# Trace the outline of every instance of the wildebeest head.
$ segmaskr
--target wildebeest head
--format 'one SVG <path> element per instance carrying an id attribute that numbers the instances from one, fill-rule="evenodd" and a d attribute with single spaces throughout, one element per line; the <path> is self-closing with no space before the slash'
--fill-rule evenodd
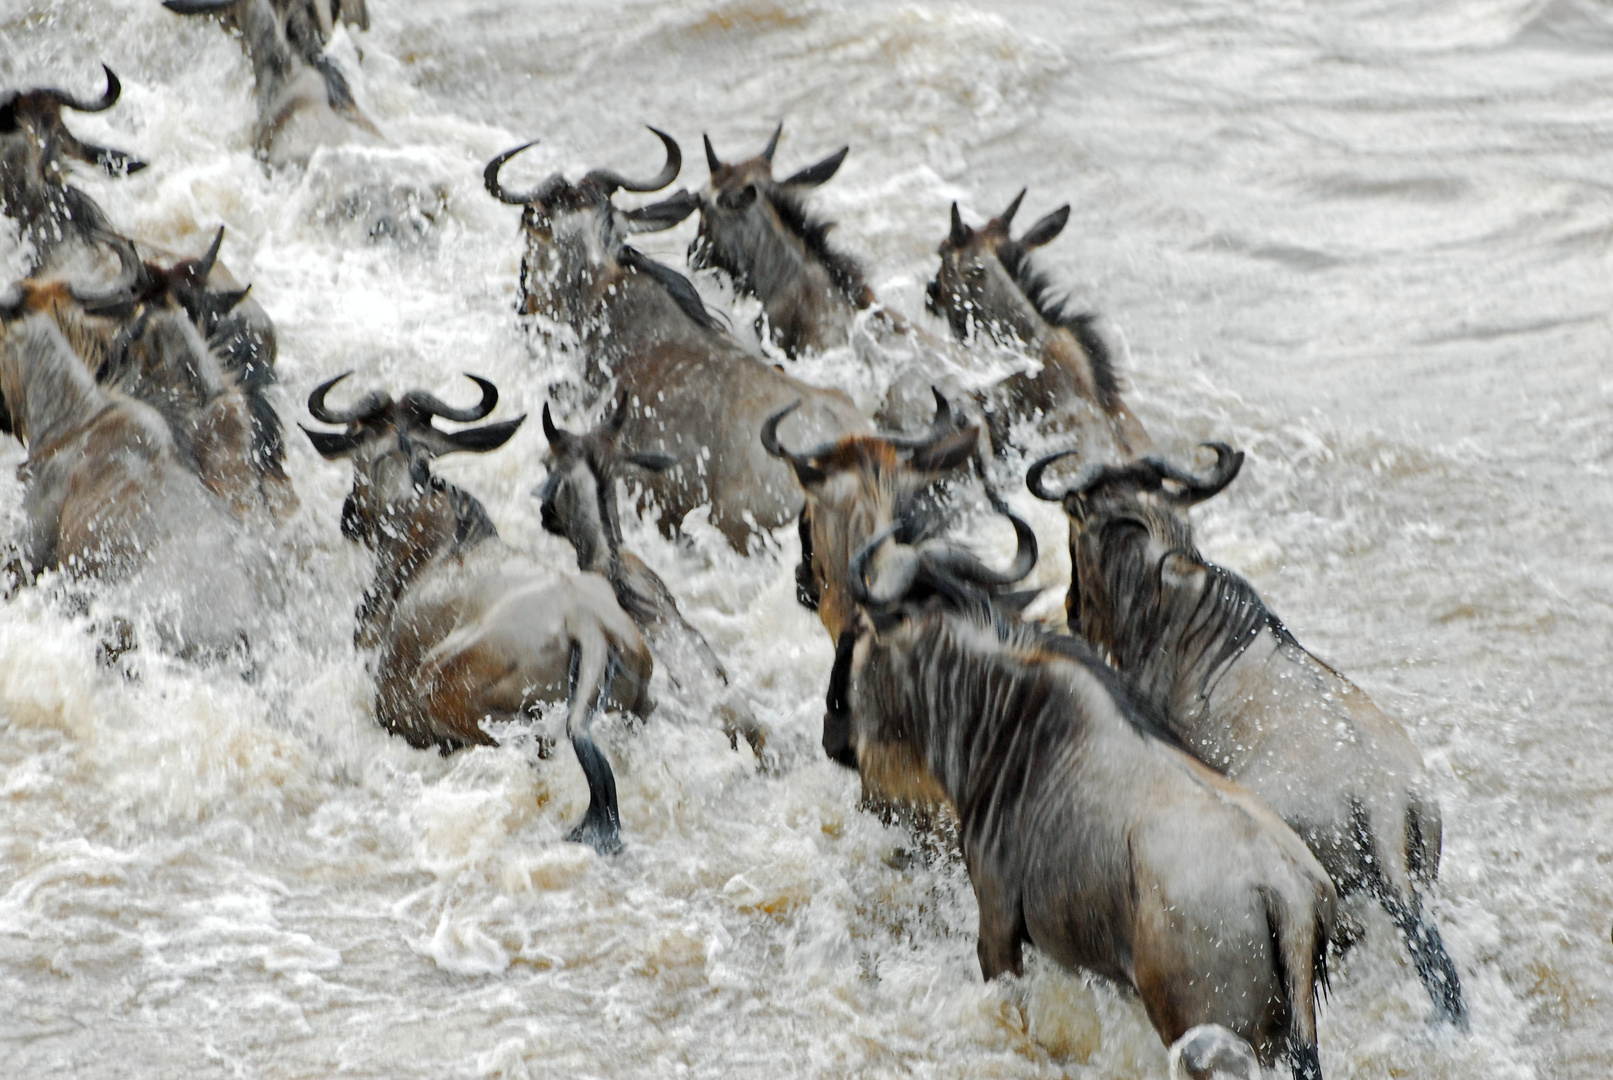
<path id="1" fill-rule="evenodd" d="M 487 191 L 502 202 L 523 207 L 522 226 L 528 240 L 521 273 L 521 310 L 580 329 L 602 296 L 613 291 L 619 273 L 637 269 L 660 279 L 688 310 L 698 310 L 700 322 L 712 321 L 691 285 L 677 273 L 639 254 L 624 242 L 631 234 L 664 230 L 675 226 L 696 209 L 695 199 L 685 191 L 635 210 L 619 210 L 611 200 L 616 191 L 653 192 L 669 186 L 681 169 L 681 150 L 670 135 L 651 127 L 665 148 L 666 160 L 660 172 L 648 180 L 633 180 L 611 170 L 593 169 L 575 184 L 556 172 L 526 193 L 505 190 L 498 177 L 506 161 L 536 143 L 531 141 L 492 158 L 483 172 Z"/>
<path id="2" fill-rule="evenodd" d="M 73 158 L 101 168 L 113 177 L 143 170 L 146 164 L 121 151 L 81 141 L 68 129 L 61 114 L 64 108 L 85 112 L 104 112 L 120 98 L 121 86 L 111 69 L 103 65 L 108 84 L 100 100 L 85 101 L 56 88 L 0 91 L 0 211 L 19 221 L 36 248 L 36 256 L 42 263 L 48 251 L 68 229 L 91 235 L 105 229 L 104 217 L 87 195 L 67 184 L 67 159 Z"/>
<path id="3" fill-rule="evenodd" d="M 1038 307 L 1042 297 L 1030 295 L 1030 287 L 1047 288 L 1028 268 L 1029 251 L 1050 242 L 1063 230 L 1071 211 L 1068 204 L 1053 211 L 1015 240 L 1011 235 L 1011 224 L 1026 192 L 1022 189 L 1006 209 L 977 230 L 963 223 L 957 203 L 952 204 L 950 233 L 937 250 L 942 262 L 937 277 L 928 284 L 926 310 L 947 320 L 958 340 L 967 340 L 972 334 L 982 332 L 1001 342 L 1033 342 L 1044 316 Z"/>
<path id="4" fill-rule="evenodd" d="M 547 478 L 535 493 L 541 500 L 541 520 L 544 530 L 567 538 L 575 548 L 580 570 L 607 573 L 618 556 L 622 537 L 615 500 L 615 478 L 628 464 L 660 473 L 676 462 L 671 456 L 652 453 L 626 453 L 616 443 L 627 417 L 628 398 L 623 394 L 611 415 L 587 434 L 574 434 L 554 425 L 547 402 L 542 413 L 543 428 L 549 447 Z"/>
<path id="5" fill-rule="evenodd" d="M 1007 572 L 994 572 L 954 544 L 935 535 L 941 520 L 928 496 L 935 483 L 971 460 L 979 445 L 979 431 L 974 425 L 958 426 L 945 398 L 936 390 L 937 412 L 931 431 L 921 436 L 851 436 L 806 452 L 790 452 L 778 444 L 777 425 L 795 404 L 768 417 L 760 436 L 769 452 L 789 461 L 807 496 L 801 526 L 803 557 L 796 579 L 802 601 L 815 606 L 825 627 L 834 639 L 854 628 L 862 611 L 879 621 L 890 618 L 903 603 L 935 597 L 954 603 L 974 599 L 1024 578 L 1034 566 L 1038 547 L 1028 525 L 1009 512 L 1019 545 L 1014 563 Z"/>
<path id="6" fill-rule="evenodd" d="M 829 247 L 826 237 L 833 224 L 810 218 L 801 200 L 806 191 L 829 180 L 843 163 L 849 148 L 845 147 L 781 180 L 774 180 L 772 163 L 782 129 L 781 123 L 759 156 L 735 163 L 721 162 L 709 138 L 703 136 L 712 190 L 699 198 L 701 218 L 699 231 L 689 250 L 690 265 L 696 269 L 719 269 L 733 279 L 737 289 L 766 297 L 785 284 L 785 279 L 799 272 L 802 258 L 820 263 L 845 299 L 860 309 L 872 302 L 872 296 L 855 261 Z"/>
<path id="7" fill-rule="evenodd" d="M 344 535 L 378 548 L 390 540 L 435 547 L 452 540 L 461 543 L 494 533 L 491 524 L 475 500 L 431 476 L 431 459 L 454 451 L 487 452 L 498 448 L 510 439 L 526 417 L 447 433 L 434 425 L 433 417 L 466 424 L 485 418 L 499 400 L 496 387 L 486 379 L 468 375 L 482 390 L 481 402 L 466 408 L 451 407 L 425 391 L 411 390 L 396 400 L 383 391 L 373 391 L 344 410 L 327 406 L 326 395 L 350 371 L 317 386 L 308 399 L 309 414 L 322 423 L 347 425 L 341 433 L 304 430 L 317 451 L 327 459 L 351 458 L 354 465 L 354 486 L 344 505 L 341 519 Z"/>
<path id="8" fill-rule="evenodd" d="M 1208 476 L 1201 477 L 1154 456 L 1125 464 L 1092 466 L 1061 492 L 1049 488 L 1044 481 L 1048 468 L 1078 451 L 1066 450 L 1040 458 L 1027 471 L 1026 486 L 1037 498 L 1062 504 L 1070 520 L 1072 583 L 1067 609 L 1070 625 L 1097 642 L 1111 640 L 1103 624 L 1115 617 L 1138 591 L 1119 583 L 1122 578 L 1152 575 L 1156 579 L 1167 571 L 1166 560 L 1176 555 L 1198 562 L 1186 509 L 1220 492 L 1239 474 L 1244 454 L 1218 442 L 1204 444 L 1216 453 L 1216 464 Z M 1112 572 L 1121 562 L 1131 568 L 1125 573 Z M 1117 587 L 1127 595 L 1109 595 Z"/>

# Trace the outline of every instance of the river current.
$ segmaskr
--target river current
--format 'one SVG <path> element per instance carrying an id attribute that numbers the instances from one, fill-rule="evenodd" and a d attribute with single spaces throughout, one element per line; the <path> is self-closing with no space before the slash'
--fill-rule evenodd
<path id="1" fill-rule="evenodd" d="M 674 694 L 645 725 L 603 724 L 621 795 L 625 851 L 609 859 L 561 839 L 587 801 L 570 753 L 537 760 L 529 736 L 445 758 L 412 750 L 377 727 L 351 617 L 371 564 L 337 529 L 350 469 L 318 458 L 294 427 L 313 384 L 350 368 L 356 384 L 469 399 L 468 370 L 499 384 L 499 418 L 536 413 L 572 364 L 517 326 L 518 212 L 483 193 L 480 168 L 496 152 L 537 137 L 507 182 L 603 166 L 649 174 L 661 159 L 645 123 L 670 130 L 688 158 L 680 185 L 703 185 L 702 131 L 730 161 L 755 154 L 782 117 L 779 168 L 789 171 L 850 143 L 845 167 L 811 198 L 886 304 L 941 334 L 921 303 L 953 199 L 976 224 L 1028 187 L 1021 225 L 1068 201 L 1071 224 L 1038 258 L 1115 346 L 1132 406 L 1165 452 L 1185 461 L 1201 439 L 1225 439 L 1249 454 L 1240 479 L 1194 518 L 1205 554 L 1247 576 L 1297 637 L 1402 720 L 1426 759 L 1445 812 L 1444 858 L 1435 907 L 1473 1010 L 1469 1035 L 1428 1025 L 1429 1003 L 1387 918 L 1357 902 L 1367 938 L 1338 964 L 1319 1028 L 1329 1078 L 1585 1078 L 1613 1076 L 1613 475 L 1613 7 L 1592 0 L 1063 2 L 371 0 L 372 28 L 338 32 L 332 48 L 387 145 L 320 152 L 308 166 L 270 173 L 252 157 L 251 70 L 236 39 L 148 0 L 0 0 L 0 86 L 56 85 L 93 95 L 103 61 L 124 80 L 120 104 L 69 126 L 152 163 L 126 180 L 76 173 L 115 224 L 139 239 L 194 253 L 224 224 L 223 257 L 277 323 L 288 462 L 303 506 L 278 542 L 289 599 L 252 679 L 140 650 L 125 678 L 98 665 L 88 619 L 46 587 L 0 605 L 0 1071 L 7 1077 L 1163 1077 L 1166 1055 L 1135 1002 L 1034 955 L 1023 978 L 986 986 L 975 962 L 975 902 L 962 866 L 858 808 L 858 781 L 817 748 L 832 643 L 793 597 L 793 529 L 742 559 L 697 518 L 677 544 L 630 520 L 627 543 L 661 573 L 747 692 L 771 734 L 768 767 Z M 479 496 L 507 541 L 564 572 L 572 549 L 538 527 L 544 439 L 534 419 L 499 453 L 443 459 L 438 472 Z M 1056 614 L 1069 570 L 1060 511 L 1017 494 L 1044 542 L 1036 612 Z M 400 232 L 369 235 L 363 200 L 384 188 L 427 193 Z M 0 522 L 20 521 L 19 444 L 0 439 Z M 746 341 L 755 309 L 703 277 L 698 285 Z M 830 355 L 802 364 L 802 375 L 858 387 L 860 359 Z M 681 268 L 689 222 L 641 246 Z M 2 233 L 0 271 L 22 265 L 13 233 Z M 1004 559 L 1010 537 L 980 541 Z"/>

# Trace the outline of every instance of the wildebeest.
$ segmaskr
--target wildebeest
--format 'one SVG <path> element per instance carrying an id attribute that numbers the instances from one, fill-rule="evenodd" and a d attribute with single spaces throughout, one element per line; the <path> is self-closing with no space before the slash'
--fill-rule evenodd
<path id="1" fill-rule="evenodd" d="M 1030 468 L 1026 483 L 1037 497 L 1062 503 L 1070 518 L 1072 583 L 1068 609 L 1071 629 L 1099 648 L 1198 758 L 1260 795 L 1306 841 L 1343 893 L 1364 891 L 1376 897 L 1404 935 L 1411 956 L 1440 1016 L 1462 1026 L 1466 1015 L 1457 971 L 1421 896 L 1437 877 L 1442 835 L 1441 810 L 1420 754 L 1399 723 L 1378 709 L 1354 684 L 1305 650 L 1243 578 L 1203 559 L 1194 544 L 1186 509 L 1222 490 L 1238 474 L 1244 455 L 1214 442 L 1217 464 L 1204 478 L 1153 457 L 1122 466 L 1093 466 L 1065 491 L 1048 489 L 1044 472 L 1069 451 L 1044 457 Z"/>
<path id="2" fill-rule="evenodd" d="M 729 276 L 738 290 L 761 300 L 771 339 L 789 356 L 846 345 L 853 317 L 875 301 L 857 261 L 829 245 L 827 235 L 833 224 L 813 218 L 802 203 L 803 192 L 832 178 L 848 152 L 847 146 L 780 181 L 773 179 L 772 163 L 782 129 L 781 123 L 759 156 L 729 165 L 719 159 L 709 138 L 703 136 L 712 192 L 699 197 L 700 228 L 689 250 L 690 265 L 696 269 L 717 269 Z"/>
<path id="3" fill-rule="evenodd" d="M 634 553 L 624 549 L 615 493 L 616 478 L 629 466 L 659 473 L 675 463 L 663 454 L 624 454 L 616 444 L 628 413 L 624 397 L 607 419 L 585 434 L 573 434 L 555 425 L 546 402 L 542 416 L 544 434 L 549 444 L 548 476 L 535 493 L 541 500 L 541 522 L 546 530 L 566 538 L 575 548 L 579 570 L 602 574 L 611 584 L 620 606 L 633 618 L 674 688 L 686 696 L 688 707 L 715 709 L 732 744 L 742 735 L 760 757 L 765 737 L 745 702 L 733 691 L 728 673 L 701 632 L 686 620 L 664 581 Z"/>
<path id="4" fill-rule="evenodd" d="M 266 605 L 279 594 L 263 557 L 185 463 L 164 419 L 149 405 L 97 384 L 49 314 L 30 309 L 27 296 L 0 302 L 0 430 L 14 434 L 29 450 L 22 469 L 24 528 L 17 553 L 25 579 L 57 567 L 76 580 L 132 584 L 141 602 L 152 610 L 162 643 L 183 655 L 221 655 L 234 651 L 257 630 Z"/>
<path id="5" fill-rule="evenodd" d="M 336 19 L 358 26 L 368 26 L 366 3 L 319 0 L 164 0 L 164 6 L 181 15 L 211 14 L 240 31 L 254 71 L 258 116 L 254 141 L 259 156 L 273 165 L 305 162 L 317 147 L 380 135 L 374 125 L 357 106 L 344 73 L 323 49 Z"/>
<path id="6" fill-rule="evenodd" d="M 471 375 L 483 392 L 478 405 L 457 409 L 420 390 L 409 391 L 397 400 L 377 390 L 344 410 L 326 406 L 326 395 L 343 374 L 318 386 L 308 398 L 309 413 L 322 423 L 347 425 L 341 433 L 305 431 L 322 457 L 353 460 L 354 485 L 342 508 L 342 532 L 375 552 L 377 572 L 358 612 L 357 644 L 378 649 L 376 716 L 386 729 L 420 748 L 435 746 L 445 753 L 473 744 L 493 744 L 482 722 L 524 720 L 543 702 L 567 701 L 567 731 L 590 788 L 590 805 L 582 822 L 567 836 L 607 852 L 620 848 L 615 782 L 608 761 L 588 733 L 592 720 L 608 704 L 645 716 L 653 707 L 647 692 L 653 661 L 633 620 L 619 607 L 609 582 L 596 573 L 550 574 L 503 544 L 482 505 L 473 496 L 431 474 L 432 459 L 456 451 L 487 452 L 505 444 L 524 417 L 449 433 L 433 425 L 433 417 L 466 423 L 484 419 L 498 403 L 494 385 Z"/>
<path id="7" fill-rule="evenodd" d="M 68 183 L 67 158 L 72 158 L 99 167 L 114 177 L 143 170 L 146 164 L 121 151 L 82 142 L 68 129 L 61 115 L 64 108 L 85 112 L 101 112 L 111 108 L 119 98 L 122 86 L 110 68 L 103 66 L 108 83 L 99 101 L 85 101 L 58 89 L 0 90 L 0 211 L 19 222 L 22 238 L 34 248 L 27 272 L 35 276 L 61 276 L 87 284 L 110 276 L 119 263 L 109 242 L 117 236 L 100 208 L 86 193 Z"/>
<path id="8" fill-rule="evenodd" d="M 121 242 L 119 249 L 128 267 L 124 282 L 109 292 L 93 294 L 63 283 L 23 283 L 22 289 L 36 309 L 49 310 L 75 350 L 101 384 L 116 388 L 158 409 L 170 423 L 179 448 L 208 488 L 226 501 L 239 516 L 286 517 L 298 503 L 282 464 L 283 450 L 279 418 L 266 394 L 274 379 L 272 326 L 266 333 L 267 316 L 237 313 L 247 290 L 211 287 L 223 233 L 221 228 L 205 255 L 165 267 L 137 260 L 132 243 Z"/>
<path id="9" fill-rule="evenodd" d="M 791 471 L 764 451 L 756 436 L 766 415 L 795 400 L 805 403 L 789 423 L 789 437 L 815 441 L 870 427 L 844 392 L 811 387 L 788 376 L 742 350 L 711 316 L 688 280 L 625 243 L 631 233 L 671 228 L 691 212 L 694 204 L 684 192 L 636 210 L 620 211 L 610 200 L 616 190 L 654 192 L 671 183 L 681 165 L 681 153 L 672 137 L 656 132 L 666 148 L 666 164 L 653 179 L 635 182 L 608 170 L 593 170 L 574 185 L 557 173 L 526 194 L 506 191 L 499 181 L 500 168 L 524 145 L 493 158 L 483 173 L 489 192 L 507 204 L 523 206 L 522 223 L 527 245 L 522 264 L 521 310 L 559 325 L 580 343 L 584 356 L 584 381 L 596 399 L 612 382 L 630 403 L 619 441 L 626 452 L 669 454 L 677 464 L 645 480 L 660 509 L 662 530 L 671 533 L 694 508 L 709 503 L 711 522 L 742 552 L 754 534 L 794 519 L 802 500 Z"/>
<path id="10" fill-rule="evenodd" d="M 956 812 L 961 849 L 980 908 L 978 954 L 984 977 L 1021 972 L 1023 944 L 1032 942 L 1066 967 L 1081 968 L 1135 988 L 1166 1045 L 1199 1024 L 1220 1023 L 1250 1043 L 1267 1064 L 1286 1054 L 1297 1077 L 1318 1077 L 1314 985 L 1323 977 L 1336 900 L 1334 885 L 1300 839 L 1257 797 L 1191 758 L 1082 642 L 1011 622 L 978 598 L 979 565 L 943 543 L 905 533 L 919 491 L 975 453 L 975 431 L 945 431 L 907 450 L 868 436 L 789 456 L 807 492 L 820 617 L 838 648 L 828 696 L 830 719 L 848 733 L 848 750 L 867 787 L 886 797 L 946 801 Z M 1028 572 L 1035 552 L 1029 529 L 1016 520 L 1021 555 L 998 583 Z"/>
<path id="11" fill-rule="evenodd" d="M 978 230 L 964 224 L 955 202 L 951 209 L 951 231 L 939 250 L 941 262 L 937 277 L 928 284 L 926 307 L 947 321 L 960 341 L 983 336 L 1000 344 L 1024 349 L 1042 365 L 1038 374 L 1020 373 L 997 385 L 984 399 L 994 445 L 1001 446 L 1013 421 L 1029 418 L 1043 431 L 1076 435 L 1085 460 L 1121 463 L 1153 449 L 1150 438 L 1120 397 L 1118 376 L 1105 342 L 1092 325 L 1093 316 L 1068 312 L 1065 304 L 1049 299 L 1050 281 L 1030 264 L 1030 251 L 1049 242 L 1061 232 L 1070 216 L 1067 204 L 1047 215 L 1014 240 L 1010 226 L 1025 194 L 1023 189 L 1003 212 Z"/>

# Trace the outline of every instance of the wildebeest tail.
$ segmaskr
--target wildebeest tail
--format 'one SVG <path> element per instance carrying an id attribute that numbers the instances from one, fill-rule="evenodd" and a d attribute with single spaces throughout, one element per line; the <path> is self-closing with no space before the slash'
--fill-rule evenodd
<path id="1" fill-rule="evenodd" d="M 1331 907 L 1324 903 L 1310 905 L 1315 912 L 1315 919 L 1296 918 L 1294 910 L 1279 892 L 1264 889 L 1268 925 L 1272 939 L 1276 973 L 1286 999 L 1288 1054 L 1296 1080 L 1321 1080 L 1316 1028 L 1316 1002 L 1318 985 L 1325 989 L 1327 980 L 1325 953 L 1331 930 L 1330 921 Z"/>

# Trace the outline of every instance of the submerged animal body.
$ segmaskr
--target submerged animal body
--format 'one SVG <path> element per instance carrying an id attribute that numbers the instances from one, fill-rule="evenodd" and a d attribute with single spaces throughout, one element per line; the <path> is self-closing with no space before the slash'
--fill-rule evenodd
<path id="1" fill-rule="evenodd" d="M 254 72 L 258 114 L 255 143 L 259 155 L 273 165 L 304 163 L 319 146 L 376 139 L 380 133 L 356 104 L 344 73 L 323 49 L 336 20 L 359 26 L 368 26 L 367 8 L 363 2 L 331 3 L 321 0 L 165 0 L 164 6 L 181 15 L 216 15 L 228 26 L 239 29 Z"/>
<path id="2" fill-rule="evenodd" d="M 766 415 L 795 400 L 804 404 L 790 422 L 791 436 L 815 441 L 870 427 L 845 393 L 805 385 L 745 352 L 721 329 L 687 280 L 624 243 L 631 233 L 672 227 L 693 211 L 693 202 L 683 193 L 636 210 L 620 211 L 610 203 L 615 190 L 655 191 L 672 182 L 682 161 L 675 142 L 657 131 L 667 148 L 667 164 L 656 178 L 639 183 L 599 169 L 573 184 L 556 174 L 525 195 L 506 192 L 498 180 L 499 169 L 523 146 L 494 158 L 485 173 L 488 190 L 504 202 L 522 206 L 527 247 L 522 266 L 521 309 L 552 322 L 576 337 L 584 354 L 586 384 L 597 397 L 611 386 L 629 402 L 619 441 L 625 452 L 667 454 L 677 463 L 644 481 L 660 510 L 662 530 L 671 533 L 691 510 L 709 504 L 711 522 L 742 552 L 756 533 L 791 521 L 801 506 L 801 493 L 789 470 L 766 453 L 757 438 Z"/>
<path id="3" fill-rule="evenodd" d="M 733 745 L 741 735 L 760 756 L 766 737 L 744 699 L 735 693 L 727 671 L 704 636 L 684 616 L 666 583 L 633 552 L 624 550 L 615 494 L 615 480 L 626 466 L 658 473 L 675 463 L 664 455 L 623 453 L 616 445 L 627 413 L 624 399 L 609 418 L 587 434 L 574 434 L 556 426 L 545 403 L 542 424 L 550 448 L 548 477 L 534 493 L 542 500 L 542 527 L 572 542 L 580 571 L 601 574 L 609 581 L 619 604 L 637 625 L 675 690 L 685 696 L 688 707 L 716 710 Z"/>
<path id="4" fill-rule="evenodd" d="M 1287 1055 L 1297 1077 L 1319 1077 L 1314 996 L 1334 918 L 1335 888 L 1302 842 L 1253 794 L 1221 777 L 1178 748 L 1091 651 L 1075 640 L 1012 624 L 989 603 L 989 591 L 1025 576 L 1036 562 L 1034 535 L 1014 518 L 1020 551 L 1011 570 L 995 575 L 947 543 L 917 535 L 911 513 L 917 493 L 974 454 L 977 432 L 947 424 L 906 448 L 864 436 L 790 458 L 807 491 L 811 549 L 820 618 L 838 646 L 825 723 L 825 750 L 860 771 L 867 792 L 892 801 L 943 802 L 956 812 L 961 847 L 980 908 L 978 952 L 984 977 L 1021 971 L 1023 944 L 1032 943 L 1068 967 L 1088 970 L 1134 988 L 1167 1045 L 1198 1024 L 1220 1023 L 1248 1042 L 1267 1064 Z"/>
<path id="5" fill-rule="evenodd" d="M 1442 833 L 1441 810 L 1420 754 L 1399 723 L 1377 708 L 1355 685 L 1305 650 L 1242 578 L 1203 559 L 1194 546 L 1186 508 L 1223 489 L 1239 471 L 1243 455 L 1212 443 L 1218 458 L 1214 473 L 1202 479 L 1158 459 L 1092 469 L 1063 493 L 1047 489 L 1043 474 L 1065 454 L 1052 455 L 1034 464 L 1026 480 L 1033 494 L 1062 504 L 1070 516 L 1072 579 L 1069 607 L 1070 626 L 1103 652 L 1195 756 L 1261 796 L 1304 839 L 1344 894 L 1363 890 L 1377 898 L 1399 928 L 1440 1017 L 1464 1025 L 1466 1013 L 1456 969 L 1423 898 L 1437 877 Z"/>
<path id="6" fill-rule="evenodd" d="M 67 183 L 68 158 L 94 165 L 115 177 L 143 170 L 146 164 L 121 151 L 86 143 L 74 136 L 63 121 L 62 109 L 96 113 L 110 109 L 120 97 L 122 87 L 112 70 L 103 66 L 108 84 L 100 100 L 87 102 L 63 91 L 49 88 L 0 91 L 0 211 L 18 222 L 22 239 L 34 249 L 27 272 L 41 278 L 59 277 L 87 284 L 109 279 L 120 265 L 115 233 L 100 207 L 84 191 Z"/>
<path id="7" fill-rule="evenodd" d="M 982 395 L 994 446 L 1003 446 L 1013 422 L 1029 419 L 1042 431 L 1076 436 L 1084 461 L 1120 463 L 1153 450 L 1152 441 L 1120 396 L 1118 378 L 1106 345 L 1092 325 L 1092 316 L 1068 313 L 1064 305 L 1048 300 L 1049 282 L 1030 265 L 1030 251 L 1055 239 L 1068 220 L 1069 206 L 1062 207 L 1037 222 L 1018 239 L 1010 237 L 1011 223 L 1025 193 L 1021 191 L 1006 210 L 978 230 L 965 225 L 954 203 L 949 236 L 940 247 L 941 268 L 927 290 L 927 309 L 946 320 L 960 341 L 982 338 L 1026 350 L 1040 365 L 1040 372 L 1013 375 Z"/>
<path id="8" fill-rule="evenodd" d="M 185 655 L 216 655 L 233 651 L 256 631 L 279 592 L 267 575 L 266 560 L 187 466 L 164 419 L 147 404 L 97 385 L 52 319 L 43 313 L 13 311 L 0 334 L 0 429 L 13 433 L 29 448 L 23 474 L 25 529 L 19 552 L 27 577 L 58 567 L 80 582 L 129 583 L 155 616 L 164 645 Z"/>
<path id="9" fill-rule="evenodd" d="M 607 706 L 647 715 L 653 706 L 647 690 L 654 663 L 633 621 L 619 607 L 608 581 L 598 574 L 559 575 L 547 572 L 504 545 L 478 500 L 430 474 L 431 459 L 453 451 L 487 452 L 505 444 L 524 418 L 448 433 L 433 426 L 432 417 L 468 422 L 483 419 L 497 403 L 496 389 L 481 379 L 483 402 L 470 408 L 456 409 L 419 390 L 397 399 L 375 392 L 344 411 L 326 408 L 324 397 L 341 376 L 318 387 L 309 398 L 309 413 L 322 422 L 348 425 L 341 433 L 307 432 L 319 453 L 330 459 L 351 458 L 355 483 L 343 509 L 343 534 L 370 547 L 377 557 L 376 576 L 358 613 L 357 644 L 378 649 L 376 707 L 380 723 L 418 748 L 436 746 L 445 753 L 471 744 L 493 744 L 486 722 L 528 720 L 543 703 L 567 702 L 567 732 L 591 790 L 588 812 L 568 837 L 610 852 L 620 847 L 615 781 L 608 762 L 588 732 L 593 718 Z"/>
<path id="10" fill-rule="evenodd" d="M 252 311 L 238 312 L 247 290 L 211 288 L 223 229 L 201 258 L 182 260 L 167 268 L 139 261 L 127 244 L 128 281 L 109 293 L 89 295 L 61 283 L 23 285 L 27 306 L 50 313 L 98 381 L 153 406 L 168 420 L 181 452 L 210 491 L 222 498 L 241 519 L 284 519 L 299 505 L 284 468 L 280 419 L 266 393 L 274 380 L 272 327 L 264 333 Z"/>

